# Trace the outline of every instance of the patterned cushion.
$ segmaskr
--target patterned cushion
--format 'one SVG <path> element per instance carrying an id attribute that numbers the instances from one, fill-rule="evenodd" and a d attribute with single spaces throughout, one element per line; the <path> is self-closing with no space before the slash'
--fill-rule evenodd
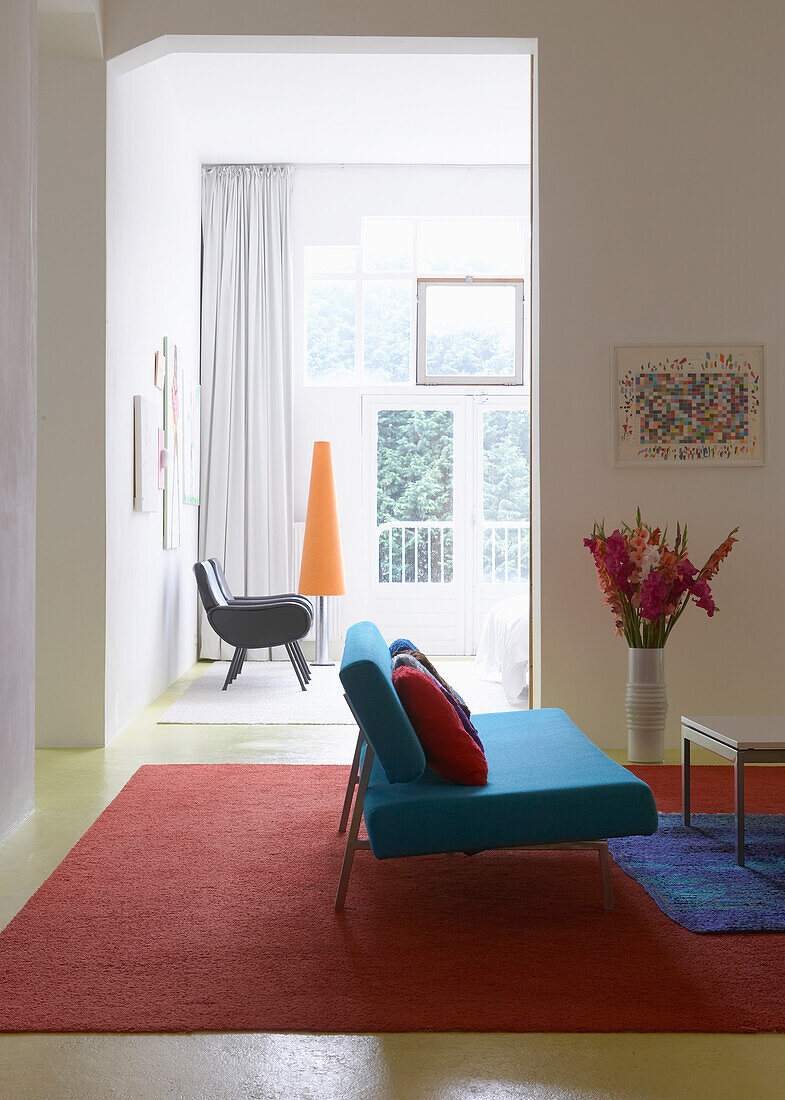
<path id="1" fill-rule="evenodd" d="M 435 680 L 439 683 L 457 700 L 467 717 L 471 717 L 471 712 L 465 701 L 451 685 L 443 678 L 429 659 L 423 652 L 415 648 L 409 649 L 400 648 L 397 653 L 408 653 L 416 659 Z"/>

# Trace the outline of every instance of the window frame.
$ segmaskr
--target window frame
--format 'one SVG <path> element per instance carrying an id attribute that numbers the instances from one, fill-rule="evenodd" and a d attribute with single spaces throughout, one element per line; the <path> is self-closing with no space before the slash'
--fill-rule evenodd
<path id="1" fill-rule="evenodd" d="M 482 214 L 438 215 L 364 215 L 363 219 L 410 222 L 413 235 L 411 265 L 407 270 L 380 270 L 365 266 L 363 241 L 344 246 L 355 250 L 355 266 L 353 271 L 327 271 L 315 266 L 308 271 L 303 252 L 301 273 L 303 310 L 300 322 L 302 357 L 302 380 L 305 388 L 353 388 L 401 392 L 418 389 L 421 385 L 462 385 L 473 390 L 486 384 L 526 387 L 528 353 L 525 341 L 527 331 L 524 318 L 525 298 L 521 290 L 520 309 L 515 308 L 518 321 L 516 326 L 515 375 L 502 377 L 481 375 L 470 377 L 436 376 L 436 380 L 421 381 L 419 377 L 419 284 L 442 282 L 466 283 L 467 276 L 430 274 L 419 276 L 421 257 L 421 232 L 425 223 L 448 221 L 498 221 L 511 223 L 524 232 L 524 262 L 527 219 L 521 214 L 486 215 Z M 367 377 L 364 359 L 364 288 L 366 283 L 377 281 L 404 282 L 411 287 L 411 307 L 409 376 L 406 382 L 387 382 Z M 311 378 L 308 371 L 308 287 L 312 282 L 352 282 L 355 289 L 355 341 L 353 374 L 351 378 Z M 524 279 L 477 275 L 468 277 L 475 283 L 485 282 L 524 285 Z"/>
<path id="2" fill-rule="evenodd" d="M 522 387 L 524 383 L 524 314 L 525 306 L 524 279 L 520 277 L 507 278 L 497 277 L 474 277 L 468 275 L 464 277 L 417 277 L 415 333 L 416 337 L 415 374 L 415 386 L 511 386 Z M 470 287 L 483 285 L 512 286 L 515 291 L 514 375 L 500 375 L 484 374 L 468 376 L 464 375 L 445 375 L 429 373 L 427 363 L 427 292 L 429 287 L 446 285 Z"/>

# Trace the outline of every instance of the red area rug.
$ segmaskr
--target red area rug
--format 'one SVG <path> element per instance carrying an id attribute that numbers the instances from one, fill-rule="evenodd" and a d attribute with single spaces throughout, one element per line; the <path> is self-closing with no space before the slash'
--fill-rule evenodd
<path id="1" fill-rule="evenodd" d="M 348 1032 L 401 1031 L 678 1031 L 733 1032 L 785 1030 L 785 934 L 702 936 L 689 933 L 664 916 L 639 885 L 614 866 L 616 912 L 603 911 L 596 855 L 587 853 L 503 852 L 378 862 L 368 853 L 357 853 L 345 913 L 332 910 L 342 851 L 336 828 L 348 769 L 334 766 L 186 765 L 142 767 L 0 937 L 0 1031 L 118 1031 L 273 1030 Z M 749 812 L 784 812 L 785 769 L 748 768 L 746 779 Z M 695 812 L 731 810 L 732 771 L 724 767 L 694 768 Z M 633 769 L 652 785 L 662 811 L 679 809 L 679 770 L 673 766 Z"/>

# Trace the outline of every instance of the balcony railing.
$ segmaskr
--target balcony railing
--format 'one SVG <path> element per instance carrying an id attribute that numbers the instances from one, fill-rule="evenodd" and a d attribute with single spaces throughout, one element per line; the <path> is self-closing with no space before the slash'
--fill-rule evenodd
<path id="1" fill-rule="evenodd" d="M 508 522 L 484 522 L 482 529 L 482 578 L 485 583 L 519 584 L 528 582 L 529 574 L 529 525 L 527 521 Z"/>
<path id="2" fill-rule="evenodd" d="M 445 522 L 393 521 L 377 526 L 378 579 L 381 584 L 445 584 L 453 581 L 454 524 Z M 482 579 L 484 583 L 518 584 L 527 582 L 529 574 L 529 522 L 485 522 L 482 527 Z"/>
<path id="3" fill-rule="evenodd" d="M 453 579 L 453 524 L 437 522 L 396 522 L 383 523 L 377 527 L 378 563 L 379 583 L 402 583 L 407 584 L 430 583 L 451 583 Z"/>

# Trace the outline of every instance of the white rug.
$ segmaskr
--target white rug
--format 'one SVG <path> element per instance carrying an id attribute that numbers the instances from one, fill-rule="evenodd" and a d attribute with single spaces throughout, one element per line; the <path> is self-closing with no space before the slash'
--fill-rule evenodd
<path id="1" fill-rule="evenodd" d="M 261 725 L 353 725 L 354 721 L 344 699 L 337 666 L 311 667 L 312 679 L 305 692 L 301 691 L 290 663 L 246 661 L 241 673 L 225 692 L 221 690 L 228 668 L 228 662 L 215 662 L 191 684 L 179 699 L 160 716 L 158 724 Z M 451 683 L 466 701 L 473 712 L 482 713 L 519 709 L 508 704 L 500 684 L 476 679 L 472 660 L 442 658 L 435 665 L 447 681 Z"/>
<path id="2" fill-rule="evenodd" d="M 229 667 L 229 662 L 215 662 L 189 686 L 182 696 L 158 718 L 159 724 L 304 725 L 336 725 L 355 724 L 344 699 L 337 666 L 311 667 L 312 679 L 306 690 L 302 692 L 290 662 L 276 662 L 246 661 L 240 674 L 224 693 L 221 689 Z"/>

